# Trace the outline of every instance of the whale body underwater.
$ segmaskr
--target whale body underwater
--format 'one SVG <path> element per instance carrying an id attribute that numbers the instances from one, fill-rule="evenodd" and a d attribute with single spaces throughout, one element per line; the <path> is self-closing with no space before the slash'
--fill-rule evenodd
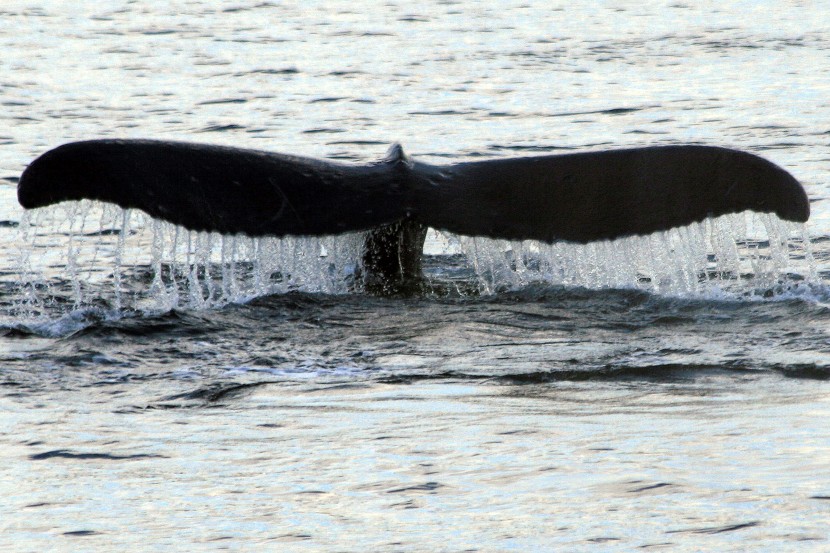
<path id="1" fill-rule="evenodd" d="M 774 214 L 787 221 L 806 222 L 810 213 L 808 197 L 800 183 L 786 170 L 754 154 L 720 147 L 696 145 L 671 145 L 431 165 L 412 159 L 396 143 L 379 162 L 357 165 L 263 151 L 185 142 L 107 139 L 68 143 L 42 154 L 25 169 L 18 183 L 18 199 L 23 208 L 36 208 L 73 200 L 97 200 L 140 211 L 191 230 L 255 236 L 315 236 L 367 230 L 362 257 L 363 289 L 377 294 L 412 293 L 422 286 L 421 258 L 428 227 L 459 234 L 513 240 L 563 241 L 585 243 L 664 231 L 725 214 L 749 211 Z"/>

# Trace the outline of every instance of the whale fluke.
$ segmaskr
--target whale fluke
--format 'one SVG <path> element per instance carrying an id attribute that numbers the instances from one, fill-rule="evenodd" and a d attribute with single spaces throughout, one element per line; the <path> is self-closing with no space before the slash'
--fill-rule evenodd
<path id="1" fill-rule="evenodd" d="M 379 162 L 361 166 L 268 152 L 192 143 L 147 140 L 95 140 L 65 144 L 42 155 L 30 164 L 18 182 L 18 200 L 24 208 L 37 208 L 68 200 L 93 199 L 142 210 L 150 215 L 194 230 L 254 236 L 319 235 L 368 230 L 363 265 L 380 282 L 418 283 L 420 276 L 420 252 L 424 234 L 418 227 L 430 227 L 466 235 L 519 240 L 590 242 L 651 233 L 697 222 L 709 217 L 745 211 L 773 213 L 785 220 L 803 222 L 809 218 L 809 201 L 800 183 L 787 171 L 756 155 L 724 148 L 692 145 L 650 147 L 532 157 L 500 159 L 435 166 L 409 159 L 398 144 Z"/>
<path id="2" fill-rule="evenodd" d="M 769 161 L 749 153 L 717 147 L 687 145 L 638 148 L 462 163 L 437 170 L 446 176 L 423 213 L 424 224 L 461 234 L 510 239 L 532 239 L 548 242 L 560 240 L 581 243 L 647 234 L 689 224 L 725 214 L 749 211 L 772 213 L 785 220 L 804 223 L 810 216 L 809 201 L 801 184 L 786 171 Z"/>
<path id="3" fill-rule="evenodd" d="M 255 236 L 312 235 L 334 234 L 371 228 L 396 221 L 406 216 L 403 184 L 395 181 L 393 164 L 386 162 L 363 167 L 289 155 L 201 144 L 144 140 L 93 140 L 66 144 L 47 152 L 31 163 L 23 173 L 18 184 L 18 200 L 24 208 L 41 207 L 69 200 L 89 199 L 113 203 L 123 208 L 137 208 L 150 215 L 194 230 Z"/>

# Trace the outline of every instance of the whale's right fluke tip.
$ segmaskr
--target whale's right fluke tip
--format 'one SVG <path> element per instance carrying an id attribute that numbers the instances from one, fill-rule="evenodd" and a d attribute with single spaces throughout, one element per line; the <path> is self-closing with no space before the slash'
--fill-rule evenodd
<path id="1" fill-rule="evenodd" d="M 735 212 L 742 209 L 763 213 L 771 213 L 787 221 L 803 223 L 809 219 L 810 213 L 809 199 L 801 183 L 787 171 L 766 159 L 749 153 L 731 150 L 721 150 L 720 155 L 720 178 L 726 186 L 720 200 L 725 206 L 733 205 Z"/>

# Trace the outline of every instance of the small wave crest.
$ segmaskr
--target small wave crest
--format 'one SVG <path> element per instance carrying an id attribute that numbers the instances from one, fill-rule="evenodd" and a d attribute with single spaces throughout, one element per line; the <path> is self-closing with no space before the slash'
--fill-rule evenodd
<path id="1" fill-rule="evenodd" d="M 121 312 L 116 310 L 106 310 L 98 308 L 80 308 L 52 317 L 47 312 L 23 320 L 11 320 L 0 326 L 5 336 L 53 338 L 62 338 L 77 334 L 88 328 L 108 322 L 119 320 L 125 315 Z"/>

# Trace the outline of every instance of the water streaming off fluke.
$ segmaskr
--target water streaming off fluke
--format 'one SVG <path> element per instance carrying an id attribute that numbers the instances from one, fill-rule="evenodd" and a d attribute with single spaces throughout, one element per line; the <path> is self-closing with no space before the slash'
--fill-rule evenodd
<path id="1" fill-rule="evenodd" d="M 585 245 L 562 242 L 549 244 L 533 241 L 513 242 L 476 238 L 461 238 L 462 247 L 486 293 L 536 282 L 591 288 L 638 288 L 660 294 L 678 296 L 706 296 L 744 293 L 774 286 L 790 281 L 815 280 L 816 270 L 804 225 L 785 221 L 768 214 L 745 213 L 720 217 L 654 234 L 590 243 Z"/>
<path id="2" fill-rule="evenodd" d="M 263 295 L 297 290 L 334 294 L 347 292 L 352 282 L 363 239 L 362 233 L 351 233 L 333 237 L 285 238 L 233 236 L 191 231 L 162 221 L 155 220 L 136 210 L 125 210 L 105 204 L 83 201 L 28 211 L 21 227 L 20 284 L 26 289 L 24 309 L 35 314 L 47 309 L 55 296 L 69 297 L 73 309 L 105 300 L 113 308 L 169 309 L 176 307 L 210 308 Z"/>
<path id="3" fill-rule="evenodd" d="M 192 231 L 151 218 L 137 210 L 124 210 L 105 204 L 83 201 L 27 211 L 20 233 L 19 285 L 25 290 L 23 303 L 15 308 L 29 316 L 45 315 L 49 312 L 104 304 L 110 308 L 164 310 L 176 307 L 209 308 L 268 294 L 298 291 L 337 294 L 360 291 L 359 278 L 364 233 L 317 237 L 254 238 Z M 454 249 L 462 254 L 467 292 L 488 294 L 536 283 L 594 288 L 636 288 L 667 295 L 710 296 L 767 294 L 817 278 L 804 225 L 780 220 L 772 215 L 748 213 L 721 217 L 664 232 L 582 245 L 563 242 L 548 244 L 531 240 L 509 241 L 476 237 L 448 236 L 450 246 L 433 246 L 432 251 L 445 256 Z M 442 281 L 442 270 L 426 273 L 434 283 Z"/>

